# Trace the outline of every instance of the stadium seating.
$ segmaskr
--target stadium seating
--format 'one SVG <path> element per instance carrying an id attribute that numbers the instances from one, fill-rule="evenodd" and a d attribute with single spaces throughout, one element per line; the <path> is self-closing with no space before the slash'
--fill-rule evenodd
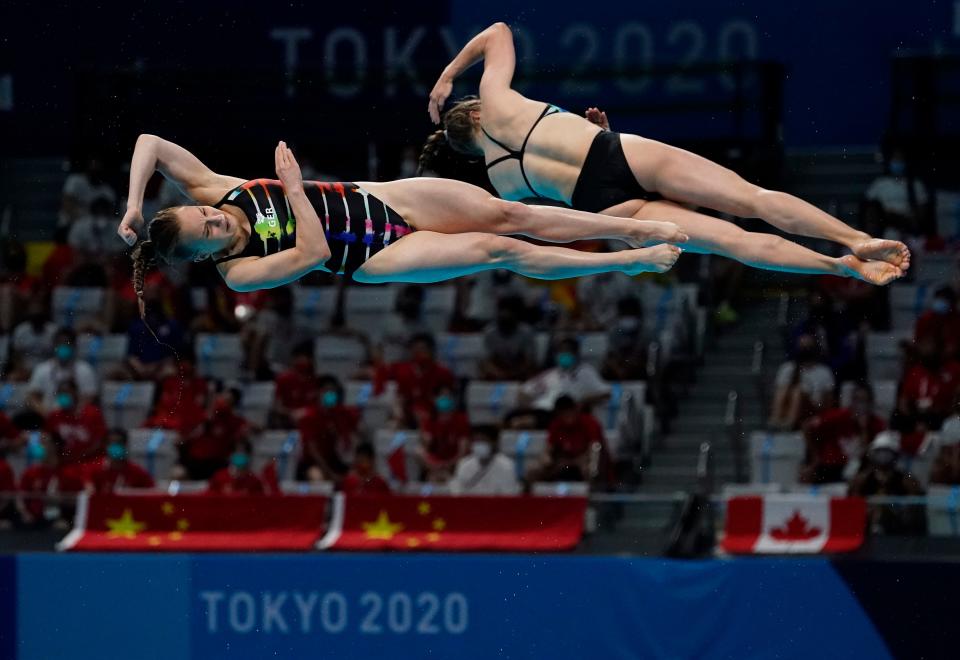
<path id="1" fill-rule="evenodd" d="M 78 337 L 78 357 L 90 363 L 101 378 L 109 376 L 122 364 L 128 353 L 128 336 L 124 334 L 110 334 L 106 335 L 84 334 Z"/>
<path id="2" fill-rule="evenodd" d="M 932 536 L 960 536 L 960 486 L 931 485 L 928 491 L 927 516 L 928 534 Z"/>
<path id="3" fill-rule="evenodd" d="M 534 482 L 531 487 L 531 494 L 535 496 L 556 497 L 565 497 L 569 496 L 586 497 L 589 493 L 589 484 L 586 482 Z"/>
<path id="4" fill-rule="evenodd" d="M 783 433 L 772 433 L 761 431 L 750 433 L 750 464 L 753 483 L 775 483 L 787 488 L 791 487 L 797 483 L 799 468 L 805 453 L 805 446 L 802 434 L 793 432 Z"/>
<path id="5" fill-rule="evenodd" d="M 467 386 L 466 399 L 469 418 L 473 424 L 500 424 L 507 413 L 516 407 L 519 395 L 520 383 L 511 381 L 471 381 Z"/>
<path id="6" fill-rule="evenodd" d="M 342 381 L 346 380 L 354 376 L 360 367 L 368 362 L 367 349 L 364 343 L 358 338 L 353 336 L 325 334 L 316 338 L 314 345 L 314 357 L 317 374 L 332 374 Z"/>
<path id="7" fill-rule="evenodd" d="M 345 404 L 361 409 L 363 422 L 367 429 L 378 429 L 384 427 L 390 418 L 397 399 L 397 388 L 396 383 L 392 382 L 387 383 L 383 392 L 377 395 L 373 391 L 373 384 L 366 381 L 348 381 L 345 385 Z"/>
<path id="8" fill-rule="evenodd" d="M 260 428 L 266 427 L 270 410 L 272 406 L 275 390 L 275 383 L 270 381 L 248 383 L 243 388 L 239 409 L 240 414 L 250 423 Z"/>
<path id="9" fill-rule="evenodd" d="M 0 374 L 4 371 L 7 363 L 9 351 L 9 336 L 4 334 L 5 335 L 0 335 Z"/>
<path id="10" fill-rule="evenodd" d="M 9 382 L 2 382 L 0 385 L 0 410 L 9 416 L 11 416 L 17 412 L 24 406 L 28 392 L 27 387 L 27 383 Z"/>
<path id="11" fill-rule="evenodd" d="M 870 332 L 866 341 L 866 348 L 869 376 L 872 381 L 885 380 L 899 380 L 902 371 L 901 343 L 910 337 L 904 334 L 893 334 L 885 332 Z"/>
<path id="12" fill-rule="evenodd" d="M 382 325 L 383 319 L 393 312 L 397 293 L 399 289 L 394 285 L 378 285 L 374 286 L 350 286 L 345 293 L 345 306 L 344 311 L 347 325 L 352 328 L 364 331 L 374 337 L 378 328 Z"/>
<path id="13" fill-rule="evenodd" d="M 155 386 L 154 382 L 122 381 L 105 381 L 101 391 L 101 407 L 108 426 L 119 428 L 132 429 L 140 427 L 149 415 L 154 400 Z"/>
<path id="14" fill-rule="evenodd" d="M 328 328 L 330 319 L 335 309 L 337 294 L 337 288 L 332 286 L 320 287 L 293 286 L 293 295 L 294 320 L 296 324 L 314 332 L 322 332 Z"/>
<path id="15" fill-rule="evenodd" d="M 438 495 L 451 495 L 450 485 L 443 483 L 417 482 L 408 482 L 402 486 L 401 492 L 405 494 L 422 496 L 424 497 Z"/>
<path id="16" fill-rule="evenodd" d="M 456 294 L 456 287 L 451 284 L 436 284 L 425 287 L 425 293 L 422 310 L 425 323 L 434 334 L 447 330 L 452 315 L 455 308 Z"/>
<path id="17" fill-rule="evenodd" d="M 547 431 L 502 431 L 499 438 L 499 452 L 515 460 L 518 478 L 523 479 L 534 468 L 539 467 L 547 445 Z"/>
<path id="18" fill-rule="evenodd" d="M 52 317 L 54 322 L 61 326 L 76 328 L 88 322 L 96 322 L 102 314 L 106 303 L 106 293 L 103 288 L 91 287 L 72 287 L 58 286 L 53 289 L 53 310 Z"/>
<path id="19" fill-rule="evenodd" d="M 202 376 L 226 382 L 239 380 L 241 373 L 244 356 L 240 336 L 235 334 L 198 333 L 195 342 L 195 351 L 197 363 L 197 370 Z"/>
<path id="20" fill-rule="evenodd" d="M 280 484 L 281 493 L 288 495 L 317 495 L 332 496 L 335 491 L 335 484 L 332 482 L 312 482 L 282 481 Z"/>
<path id="21" fill-rule="evenodd" d="M 874 393 L 874 405 L 875 413 L 888 420 L 895 408 L 898 385 L 896 380 L 875 380 L 870 383 Z M 846 381 L 841 385 L 839 403 L 841 407 L 847 407 L 851 404 L 852 396 L 855 385 L 852 381 Z"/>
<path id="22" fill-rule="evenodd" d="M 280 482 L 293 480 L 300 455 L 300 436 L 298 431 L 286 430 L 271 430 L 263 432 L 252 440 L 253 452 L 251 463 L 251 469 L 259 475 L 270 461 L 276 460 L 277 475 Z"/>
<path id="23" fill-rule="evenodd" d="M 171 469 L 177 460 L 177 434 L 173 431 L 161 429 L 134 429 L 129 431 L 128 440 L 129 455 L 131 460 L 145 468 L 155 480 L 168 479 Z"/>
<path id="24" fill-rule="evenodd" d="M 421 436 L 417 431 L 407 430 L 378 429 L 374 435 L 375 469 L 379 474 L 390 481 L 395 481 L 398 476 L 390 466 L 390 458 L 397 452 L 402 452 L 403 460 L 402 465 L 408 479 L 415 479 L 418 475 L 418 466 L 416 458 L 416 452 L 421 443 Z"/>
<path id="25" fill-rule="evenodd" d="M 439 333 L 436 338 L 437 346 L 437 357 L 440 362 L 452 370 L 460 378 L 476 378 L 478 371 L 478 365 L 484 354 L 484 346 L 483 335 L 479 333 L 462 334 L 448 333 Z"/>

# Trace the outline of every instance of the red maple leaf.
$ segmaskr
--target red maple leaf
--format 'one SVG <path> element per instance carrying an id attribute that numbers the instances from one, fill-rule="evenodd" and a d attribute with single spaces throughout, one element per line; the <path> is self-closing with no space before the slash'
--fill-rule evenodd
<path id="1" fill-rule="evenodd" d="M 821 534 L 821 529 L 816 527 L 811 527 L 808 525 L 809 521 L 801 515 L 800 510 L 795 510 L 793 514 L 786 522 L 785 526 L 771 529 L 770 536 L 774 539 L 780 541 L 796 541 L 809 540 L 818 536 Z"/>

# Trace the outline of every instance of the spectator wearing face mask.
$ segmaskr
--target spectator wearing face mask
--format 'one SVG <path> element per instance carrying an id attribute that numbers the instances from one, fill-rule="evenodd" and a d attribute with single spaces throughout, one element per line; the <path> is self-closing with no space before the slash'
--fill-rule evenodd
<path id="1" fill-rule="evenodd" d="M 957 309 L 956 302 L 956 295 L 950 286 L 944 286 L 936 290 L 929 309 L 924 312 L 918 319 L 915 327 L 914 338 L 916 342 L 929 338 L 936 345 L 940 347 L 944 358 L 950 360 L 957 360 L 960 346 L 960 313 Z"/>
<path id="2" fill-rule="evenodd" d="M 548 429 L 547 444 L 542 462 L 543 467 L 536 479 L 543 481 L 586 481 L 590 479 L 590 458 L 595 446 L 602 451 L 604 444 L 603 430 L 600 424 L 592 414 L 585 412 L 571 396 L 561 396 L 556 402 L 552 420 Z"/>
<path id="3" fill-rule="evenodd" d="M 270 290 L 271 295 L 265 298 L 265 308 L 257 312 L 256 316 L 244 328 L 245 344 L 247 348 L 247 362 L 257 380 L 272 380 L 278 374 L 284 371 L 294 358 L 293 349 L 303 345 L 311 345 L 312 354 L 312 335 L 309 329 L 300 326 L 295 320 L 293 295 L 291 287 L 287 286 Z"/>
<path id="4" fill-rule="evenodd" d="M 18 507 L 22 522 L 30 527 L 45 527 L 51 525 L 59 527 L 66 527 L 71 516 L 73 507 L 66 501 L 59 498 L 60 495 L 80 492 L 83 488 L 83 483 L 75 470 L 65 468 L 59 464 L 57 453 L 52 447 L 49 439 L 39 433 L 31 438 L 26 447 L 28 466 L 20 476 Z"/>
<path id="5" fill-rule="evenodd" d="M 832 405 L 835 385 L 833 373 L 823 362 L 814 337 L 810 335 L 803 335 L 798 338 L 794 359 L 780 365 L 775 378 L 775 391 L 770 423 L 772 428 L 793 430 L 798 428 L 805 420 Z"/>
<path id="6" fill-rule="evenodd" d="M 31 299 L 27 308 L 26 319 L 14 328 L 11 337 L 10 345 L 11 379 L 25 379 L 39 363 L 50 358 L 53 354 L 55 337 L 57 330 L 56 324 L 49 320 L 46 303 L 42 300 L 36 299 Z"/>
<path id="7" fill-rule="evenodd" d="M 521 398 L 531 408 L 542 411 L 552 411 L 559 397 L 568 396 L 580 402 L 584 409 L 588 409 L 608 398 L 611 390 L 609 384 L 601 378 L 600 374 L 592 365 L 580 362 L 579 344 L 576 339 L 568 338 L 559 342 L 555 358 L 555 366 L 541 373 L 521 386 Z"/>
<path id="8" fill-rule="evenodd" d="M 60 464 L 68 465 L 86 462 L 103 455 L 103 443 L 106 436 L 106 424 L 101 411 L 97 406 L 90 402 L 80 403 L 77 398 L 76 387 L 71 381 L 63 381 L 58 389 L 55 408 L 46 416 L 44 429 L 54 440 L 59 450 Z"/>
<path id="9" fill-rule="evenodd" d="M 426 481 L 445 483 L 451 477 L 455 465 L 467 451 L 471 433 L 468 417 L 459 407 L 454 391 L 449 386 L 442 386 L 435 392 L 435 413 L 425 421 L 421 431 L 423 444 L 418 453 Z"/>
<path id="10" fill-rule="evenodd" d="M 955 414 L 946 419 L 943 424 L 940 433 L 939 450 L 931 469 L 930 482 L 935 484 L 952 485 L 960 485 L 960 414 Z"/>
<path id="11" fill-rule="evenodd" d="M 71 381 L 76 385 L 78 400 L 81 406 L 97 397 L 98 387 L 96 375 L 92 366 L 87 362 L 77 359 L 75 353 L 76 337 L 73 331 L 67 328 L 60 328 L 54 338 L 54 357 L 39 363 L 33 370 L 28 385 L 28 403 L 34 410 L 43 415 L 56 407 L 56 395 L 62 382 Z"/>
<path id="12" fill-rule="evenodd" d="M 388 484 L 374 469 L 374 450 L 372 445 L 368 443 L 361 443 L 356 449 L 352 466 L 349 472 L 341 483 L 341 488 L 344 493 L 350 495 L 385 495 L 390 493 L 390 488 Z"/>
<path id="13" fill-rule="evenodd" d="M 64 183 L 58 227 L 67 227 L 80 217 L 89 213 L 94 201 L 98 199 L 103 199 L 112 206 L 117 202 L 116 193 L 106 180 L 105 175 L 105 170 L 102 160 L 97 157 L 90 157 L 86 161 L 82 170 L 69 174 Z"/>
<path id="14" fill-rule="evenodd" d="M 801 472 L 802 481 L 809 483 L 828 483 L 845 481 L 845 469 L 851 460 L 859 461 L 875 437 L 886 428 L 886 424 L 873 410 L 873 393 L 869 385 L 861 383 L 855 386 L 849 407 L 832 409 L 810 419 L 804 426 L 808 463 Z"/>
<path id="15" fill-rule="evenodd" d="M 298 480 L 321 481 L 338 481 L 348 472 L 350 459 L 360 440 L 360 409 L 345 405 L 343 387 L 335 377 L 327 375 L 320 377 L 317 399 L 306 411 L 297 423 L 301 438 L 302 455 L 297 470 Z"/>
<path id="16" fill-rule="evenodd" d="M 646 380 L 647 360 L 647 347 L 649 340 L 644 329 L 642 306 L 639 299 L 634 296 L 629 296 L 619 300 L 617 304 L 617 318 L 608 333 L 608 351 L 601 370 L 603 377 L 610 381 L 631 380 Z"/>
<path id="17" fill-rule="evenodd" d="M 885 173 L 873 181 L 865 193 L 865 200 L 879 214 L 885 238 L 892 238 L 908 234 L 921 234 L 930 212 L 930 198 L 926 187 L 923 182 L 916 178 L 911 170 L 905 150 L 897 145 L 890 152 Z"/>
<path id="18" fill-rule="evenodd" d="M 430 418 L 434 412 L 434 393 L 443 386 L 453 389 L 455 382 L 455 378 L 452 372 L 436 360 L 436 348 L 434 338 L 428 334 L 419 334 L 411 338 L 409 345 L 410 359 L 389 365 L 382 365 L 377 368 L 374 386 L 375 392 L 382 392 L 386 382 L 391 380 L 396 382 L 399 395 L 400 410 L 396 414 L 399 423 L 406 428 L 420 428 L 424 420 Z"/>
<path id="19" fill-rule="evenodd" d="M 504 381 L 525 380 L 531 376 L 536 366 L 535 347 L 535 334 L 528 325 L 518 320 L 524 302 L 518 297 L 501 298 L 498 303 L 496 320 L 488 326 L 484 332 L 484 344 L 485 354 L 479 365 L 480 377 L 485 380 Z"/>
<path id="20" fill-rule="evenodd" d="M 214 397 L 208 420 L 189 436 L 184 438 L 181 448 L 181 461 L 191 479 L 200 480 L 206 479 L 229 463 L 236 452 L 237 447 L 248 446 L 249 425 L 235 410 L 240 395 L 234 390 L 227 390 L 218 394 Z"/>
<path id="21" fill-rule="evenodd" d="M 251 450 L 248 442 L 244 441 L 238 443 L 230 455 L 228 466 L 219 470 L 209 479 L 208 492 L 223 495 L 263 495 L 265 491 L 264 485 L 260 478 L 252 472 L 250 464 L 251 458 Z"/>
<path id="22" fill-rule="evenodd" d="M 469 453 L 464 456 L 457 462 L 453 477 L 449 483 L 451 493 L 459 495 L 515 495 L 520 493 L 521 486 L 516 473 L 515 462 L 498 450 L 498 429 L 490 425 L 473 426 Z"/>
<path id="23" fill-rule="evenodd" d="M 870 446 L 863 466 L 850 482 L 849 491 L 850 496 L 868 497 L 875 496 L 898 496 L 921 495 L 925 492 L 916 479 L 899 468 L 897 462 L 900 455 L 900 435 L 892 431 L 886 431 L 877 435 Z M 873 533 L 896 534 L 907 534 L 922 533 L 925 523 L 924 507 L 884 504 L 868 506 L 868 526 Z"/>
<path id="24" fill-rule="evenodd" d="M 299 420 L 316 400 L 319 385 L 317 376 L 315 371 L 312 342 L 306 342 L 294 348 L 292 361 L 289 368 L 276 376 L 275 383 L 275 391 L 273 407 L 270 416 L 270 426 L 274 428 L 294 428 Z"/>
<path id="25" fill-rule="evenodd" d="M 901 385 L 894 425 L 899 430 L 905 433 L 916 431 L 922 432 L 938 429 L 946 416 L 950 414 L 960 378 L 960 366 L 955 362 L 945 362 L 933 337 L 926 336 L 916 343 L 916 362 L 908 368 Z"/>
<path id="26" fill-rule="evenodd" d="M 91 474 L 91 485 L 93 492 L 100 494 L 112 493 L 119 489 L 134 488 L 153 488 L 155 483 L 151 475 L 140 466 L 129 460 L 127 433 L 121 429 L 111 429 L 107 435 L 106 450 L 106 457 L 100 467 Z"/>

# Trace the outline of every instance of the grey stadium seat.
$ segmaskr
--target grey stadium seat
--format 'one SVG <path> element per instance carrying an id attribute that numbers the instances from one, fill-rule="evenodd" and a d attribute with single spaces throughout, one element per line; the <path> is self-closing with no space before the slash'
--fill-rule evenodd
<path id="1" fill-rule="evenodd" d="M 173 431 L 162 429 L 135 429 L 129 431 L 128 440 L 129 453 L 131 460 L 145 468 L 155 480 L 168 479 L 172 468 L 177 459 L 177 441 L 178 435 Z"/>
<path id="2" fill-rule="evenodd" d="M 271 460 L 277 460 L 277 475 L 280 482 L 293 480 L 300 455 L 300 436 L 298 431 L 290 430 L 272 430 L 263 432 L 252 440 L 253 453 L 251 463 L 251 469 L 259 475 Z"/>
<path id="3" fill-rule="evenodd" d="M 750 434 L 750 461 L 752 481 L 756 483 L 771 483 L 778 484 L 788 489 L 797 483 L 800 464 L 805 454 L 805 444 L 801 433 L 771 433 L 763 431 L 756 431 Z"/>
<path id="4" fill-rule="evenodd" d="M 234 381 L 240 378 L 244 356 L 240 336 L 234 333 L 201 333 L 196 336 L 195 345 L 195 352 L 198 372 L 205 377 L 217 379 L 224 381 Z"/>
<path id="5" fill-rule="evenodd" d="M 101 393 L 101 406 L 108 426 L 128 429 L 140 427 L 146 419 L 149 414 L 153 404 L 155 386 L 154 382 L 122 381 L 105 381 Z"/>

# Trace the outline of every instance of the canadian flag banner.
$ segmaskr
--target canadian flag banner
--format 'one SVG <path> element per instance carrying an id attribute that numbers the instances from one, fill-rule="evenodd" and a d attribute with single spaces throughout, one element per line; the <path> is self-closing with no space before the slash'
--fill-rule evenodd
<path id="1" fill-rule="evenodd" d="M 864 499 L 855 497 L 841 498 L 808 494 L 788 494 L 783 495 L 747 496 L 729 498 L 726 508 L 725 534 L 722 543 L 723 551 L 735 554 L 768 553 L 824 553 L 851 552 L 863 544 L 866 519 L 866 505 Z"/>

